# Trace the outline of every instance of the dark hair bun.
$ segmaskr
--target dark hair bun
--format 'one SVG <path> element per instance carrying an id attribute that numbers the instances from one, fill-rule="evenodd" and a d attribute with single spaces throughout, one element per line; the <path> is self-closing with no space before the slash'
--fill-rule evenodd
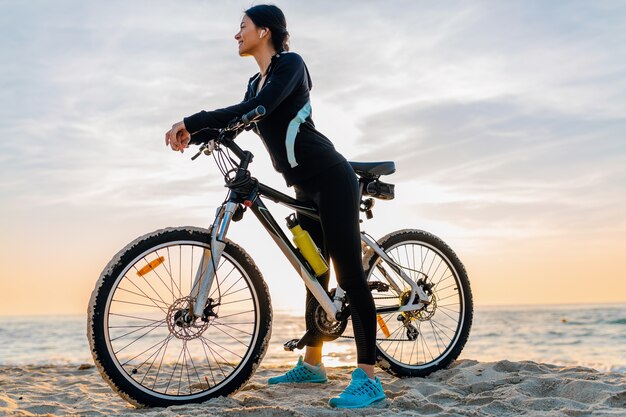
<path id="1" fill-rule="evenodd" d="M 246 10 L 245 13 L 252 21 L 256 26 L 269 29 L 272 36 L 271 40 L 276 52 L 287 51 L 289 50 L 288 42 L 289 40 L 289 34 L 287 30 L 287 26 L 285 17 L 283 13 L 277 6 L 271 5 L 256 5 Z"/>

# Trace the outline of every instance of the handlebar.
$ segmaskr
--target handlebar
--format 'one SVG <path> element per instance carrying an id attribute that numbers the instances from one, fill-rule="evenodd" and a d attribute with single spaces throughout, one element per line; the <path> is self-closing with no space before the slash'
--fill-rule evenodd
<path id="1" fill-rule="evenodd" d="M 259 120 L 265 116 L 266 111 L 264 106 L 258 106 L 258 107 L 249 112 L 242 116 L 241 120 L 246 124 L 250 124 Z"/>
<path id="2" fill-rule="evenodd" d="M 242 116 L 231 121 L 228 125 L 223 131 L 235 131 L 240 129 L 245 128 L 264 117 L 266 113 L 265 106 L 259 106 L 254 109 L 243 115 Z"/>

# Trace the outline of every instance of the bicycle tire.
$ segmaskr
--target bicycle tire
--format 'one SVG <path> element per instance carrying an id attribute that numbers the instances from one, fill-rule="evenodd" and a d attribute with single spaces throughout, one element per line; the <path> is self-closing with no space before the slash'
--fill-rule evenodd
<path id="1" fill-rule="evenodd" d="M 182 324 L 179 313 L 189 301 L 188 295 L 194 273 L 202 260 L 196 259 L 210 249 L 210 231 L 190 226 L 158 230 L 138 238 L 116 254 L 103 271 L 92 293 L 88 310 L 88 339 L 95 364 L 103 378 L 120 396 L 135 406 L 164 407 L 205 401 L 211 398 L 230 395 L 241 389 L 252 376 L 265 354 L 271 335 L 272 313 L 269 292 L 261 274 L 254 262 L 242 248 L 227 239 L 225 247 L 211 291 L 215 306 L 210 309 L 218 317 L 210 317 L 206 323 L 198 319 L 192 324 Z M 182 346 L 175 363 L 178 346 Z M 155 340 L 159 340 L 155 346 L 150 347 Z"/>
<path id="2" fill-rule="evenodd" d="M 459 356 L 469 336 L 473 318 L 473 300 L 469 281 L 465 268 L 457 256 L 448 245 L 435 235 L 421 230 L 405 229 L 390 233 L 379 240 L 378 244 L 393 261 L 402 266 L 404 271 L 415 281 L 421 278 L 428 277 L 424 282 L 433 285 L 431 299 L 433 303 L 423 312 L 409 312 L 404 315 L 398 312 L 378 314 L 377 345 L 377 364 L 384 370 L 396 376 L 405 377 L 424 377 L 435 371 L 446 368 Z M 390 274 L 392 267 L 383 267 L 387 277 L 376 264 L 385 262 L 371 248 L 364 257 L 365 274 L 369 282 L 377 280 L 387 283 L 390 279 L 395 281 L 397 287 L 402 289 L 403 295 L 392 289 L 380 292 L 373 290 L 373 294 L 377 307 L 394 305 L 402 305 L 408 302 L 409 286 L 397 275 Z M 410 340 L 409 330 L 404 324 L 408 316 L 410 324 L 417 330 L 417 335 L 413 334 L 414 340 Z M 384 322 L 385 332 L 380 320 Z"/>

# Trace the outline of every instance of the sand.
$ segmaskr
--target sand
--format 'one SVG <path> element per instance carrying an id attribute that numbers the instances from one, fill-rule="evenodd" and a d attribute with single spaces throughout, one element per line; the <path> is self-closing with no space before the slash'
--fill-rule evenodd
<path id="1" fill-rule="evenodd" d="M 426 378 L 395 378 L 381 371 L 377 373 L 383 382 L 388 399 L 372 407 L 358 410 L 340 410 L 329 408 L 327 399 L 337 394 L 347 385 L 351 368 L 328 368 L 330 383 L 325 385 L 309 384 L 267 386 L 266 379 L 282 372 L 288 368 L 270 368 L 261 366 L 254 377 L 243 390 L 229 398 L 217 398 L 201 404 L 165 408 L 135 409 L 114 393 L 92 366 L 45 366 L 0 367 L 0 415 L 17 416 L 50 415 L 111 416 L 284 416 L 411 416 L 418 415 L 441 416 L 626 416 L 626 373 L 604 373 L 581 367 L 566 367 L 530 362 L 505 362 L 481 363 L 470 359 L 455 362 L 449 369 L 437 372 Z"/>

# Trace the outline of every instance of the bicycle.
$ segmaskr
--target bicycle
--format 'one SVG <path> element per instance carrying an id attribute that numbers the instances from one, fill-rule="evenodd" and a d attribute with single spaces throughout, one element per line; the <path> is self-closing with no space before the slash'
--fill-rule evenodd
<path id="1" fill-rule="evenodd" d="M 241 219 L 247 210 L 252 211 L 290 262 L 314 296 L 306 310 L 307 327 L 321 334 L 327 342 L 342 337 L 350 319 L 345 292 L 339 287 L 326 292 L 315 277 L 314 271 L 280 227 L 265 204 L 264 198 L 316 219 L 318 210 L 259 182 L 247 169 L 254 156 L 236 145 L 234 138 L 245 129 L 250 129 L 266 112 L 260 107 L 237 119 L 221 130 L 212 155 L 224 178 L 229 195 L 218 209 L 211 228 L 183 227 L 161 229 L 138 238 L 117 253 L 103 270 L 91 296 L 88 312 L 88 337 L 94 361 L 101 375 L 124 399 L 137 406 L 167 406 L 198 402 L 235 393 L 246 384 L 263 358 L 271 336 L 272 312 L 269 292 L 261 273 L 250 256 L 240 246 L 226 238 L 230 226 Z M 375 301 L 377 318 L 377 365 L 395 376 L 425 376 L 450 364 L 458 357 L 468 338 L 473 316 L 472 294 L 465 268 L 454 252 L 439 238 L 423 230 L 404 229 L 390 233 L 378 240 L 361 231 L 364 270 Z M 372 218 L 373 198 L 390 199 L 394 198 L 394 185 L 381 182 L 380 177 L 395 172 L 394 162 L 351 163 L 359 178 L 361 197 L 360 211 Z M 285 350 L 303 349 L 307 336 L 285 342 Z M 192 160 L 203 154 L 212 154 L 205 142 Z"/>

